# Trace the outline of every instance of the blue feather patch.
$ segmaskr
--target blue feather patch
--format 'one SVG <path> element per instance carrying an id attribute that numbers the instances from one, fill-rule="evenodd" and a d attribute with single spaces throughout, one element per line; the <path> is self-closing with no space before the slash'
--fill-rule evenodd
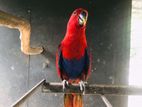
<path id="1" fill-rule="evenodd" d="M 62 66 L 65 72 L 68 74 L 69 78 L 73 78 L 71 79 L 78 77 L 82 72 L 85 65 L 85 57 L 80 58 L 82 59 L 76 60 L 78 59 L 68 60 L 63 58 Z"/>
<path id="2" fill-rule="evenodd" d="M 59 65 L 63 72 L 65 72 L 70 79 L 75 79 L 80 76 L 82 72 L 86 71 L 86 73 L 88 69 L 89 57 L 86 50 L 85 49 L 85 53 L 83 57 L 79 59 L 74 59 L 70 60 L 66 59 L 62 56 L 62 53 L 60 53 L 59 57 L 60 61 L 59 59 Z"/>

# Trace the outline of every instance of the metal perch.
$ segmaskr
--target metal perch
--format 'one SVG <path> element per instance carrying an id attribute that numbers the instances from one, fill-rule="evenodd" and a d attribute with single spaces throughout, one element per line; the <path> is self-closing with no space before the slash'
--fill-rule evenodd
<path id="1" fill-rule="evenodd" d="M 108 107 L 112 107 L 111 103 L 110 103 L 104 95 L 118 95 L 116 96 L 123 95 L 142 95 L 142 87 L 130 86 L 126 86 L 110 85 L 103 85 L 93 84 L 90 84 L 86 85 L 84 94 L 87 94 L 100 95 L 102 99 L 106 105 Z M 42 80 L 30 90 L 25 94 L 11 106 L 14 107 L 18 107 L 27 99 L 32 95 L 33 95 L 36 90 L 42 86 L 42 92 L 45 93 L 58 93 L 62 94 L 67 93 L 83 93 L 80 90 L 80 86 L 78 84 L 74 84 L 67 86 L 65 92 L 63 91 L 62 87 L 62 83 L 50 83 L 45 81 L 45 79 Z"/>
<path id="2" fill-rule="evenodd" d="M 93 84 L 89 84 L 85 86 L 85 94 L 103 95 L 142 95 L 142 87 L 132 86 L 126 86 L 110 85 L 103 85 Z M 42 91 L 46 93 L 64 93 L 62 89 L 62 83 L 46 83 L 46 81 L 43 85 Z M 65 92 L 68 93 L 81 93 L 80 89 L 78 84 L 71 84 L 73 85 L 69 85 L 66 90 Z"/>

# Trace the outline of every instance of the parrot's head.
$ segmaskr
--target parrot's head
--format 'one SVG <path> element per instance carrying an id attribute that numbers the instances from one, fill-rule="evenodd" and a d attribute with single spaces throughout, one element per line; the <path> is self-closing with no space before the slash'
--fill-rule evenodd
<path id="1" fill-rule="evenodd" d="M 71 29 L 69 28 L 73 29 L 72 28 L 78 29 L 87 27 L 86 26 L 87 18 L 88 18 L 88 14 L 87 10 L 86 10 L 82 8 L 79 8 L 74 11 L 73 12 L 71 15 L 71 16 L 68 22 L 68 28 Z"/>
<path id="2" fill-rule="evenodd" d="M 87 10 L 80 8 L 79 8 L 75 10 L 71 15 L 67 25 L 67 28 L 65 36 L 61 44 L 62 46 L 62 50 L 64 58 L 68 59 L 72 59 L 73 58 L 78 59 L 82 57 L 83 57 L 85 51 L 84 51 L 87 46 L 86 35 L 85 33 L 86 29 L 86 24 L 88 16 L 88 14 Z"/>

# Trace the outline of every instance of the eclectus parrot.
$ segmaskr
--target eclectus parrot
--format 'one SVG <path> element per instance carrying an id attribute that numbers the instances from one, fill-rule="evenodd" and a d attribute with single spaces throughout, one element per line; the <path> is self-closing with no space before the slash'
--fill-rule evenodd
<path id="1" fill-rule="evenodd" d="M 67 25 L 67 28 L 66 33 L 64 38 L 60 44 L 57 51 L 56 56 L 56 66 L 59 77 L 62 79 L 63 83 L 63 89 L 65 89 L 65 86 L 68 84 L 76 83 L 80 85 L 80 90 L 82 91 L 84 87 L 85 86 L 84 81 L 86 81 L 90 73 L 91 63 L 90 59 L 91 61 L 90 55 L 87 49 L 87 44 L 85 30 L 86 32 L 86 24 L 88 16 L 88 12 L 85 9 L 79 8 L 72 13 Z M 70 94 L 65 94 L 64 97 L 64 107 L 83 107 L 83 99 L 81 94 L 77 94 L 74 93 Z"/>

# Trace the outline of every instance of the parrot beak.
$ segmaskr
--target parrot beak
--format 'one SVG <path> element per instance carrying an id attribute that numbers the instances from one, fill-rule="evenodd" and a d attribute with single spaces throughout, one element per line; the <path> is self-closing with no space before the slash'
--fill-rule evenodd
<path id="1" fill-rule="evenodd" d="M 79 20 L 79 25 L 82 26 L 86 25 L 87 20 L 88 16 L 88 15 L 87 11 L 82 11 L 79 15 L 79 17 L 78 22 Z"/>

